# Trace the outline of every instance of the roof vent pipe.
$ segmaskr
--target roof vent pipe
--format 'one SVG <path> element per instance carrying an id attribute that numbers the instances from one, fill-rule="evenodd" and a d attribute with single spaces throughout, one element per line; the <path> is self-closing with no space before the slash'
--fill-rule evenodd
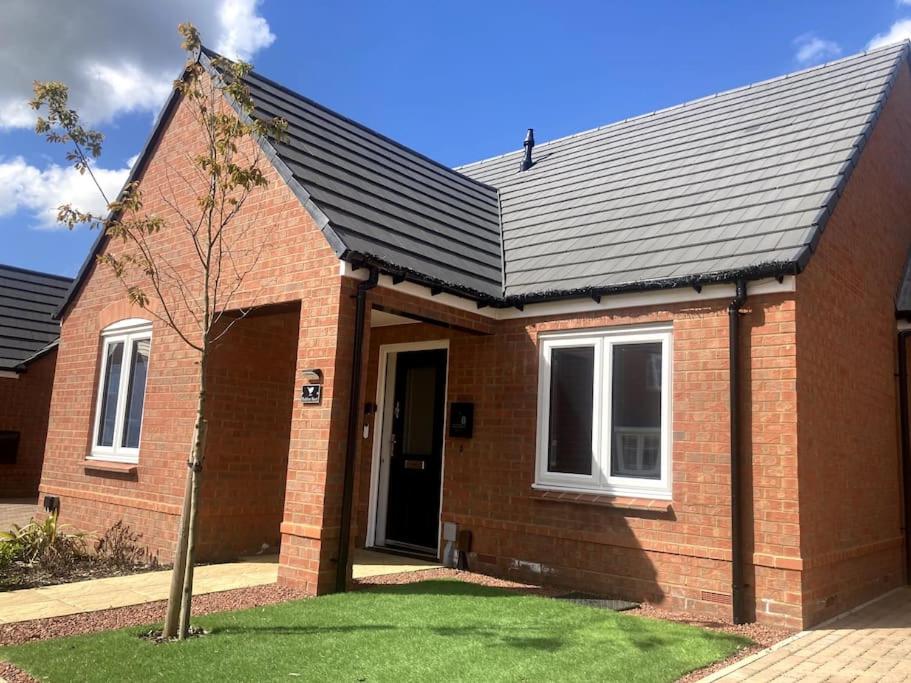
<path id="1" fill-rule="evenodd" d="M 523 145 L 525 150 L 524 157 L 520 165 L 520 171 L 526 171 L 533 165 L 532 152 L 535 143 L 534 138 L 534 133 L 532 128 L 529 128 L 525 137 Z"/>

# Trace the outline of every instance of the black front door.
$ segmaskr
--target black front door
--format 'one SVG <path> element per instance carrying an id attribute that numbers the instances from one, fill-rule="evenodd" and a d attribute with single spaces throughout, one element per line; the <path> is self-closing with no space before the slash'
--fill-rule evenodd
<path id="1" fill-rule="evenodd" d="M 396 365 L 388 487 L 386 523 L 386 544 L 436 553 L 438 545 L 439 514 L 441 481 L 447 350 L 429 350 L 398 353 Z"/>

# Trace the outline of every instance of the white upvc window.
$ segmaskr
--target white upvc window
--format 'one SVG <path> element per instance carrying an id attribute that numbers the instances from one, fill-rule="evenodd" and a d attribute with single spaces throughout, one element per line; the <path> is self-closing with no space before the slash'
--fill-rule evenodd
<path id="1" fill-rule="evenodd" d="M 539 339 L 540 350 L 537 449 L 535 488 L 661 499 L 671 499 L 671 328 L 667 326 L 542 334 Z"/>
<path id="2" fill-rule="evenodd" d="M 132 463 L 138 463 L 140 439 L 151 343 L 151 323 L 145 319 L 132 318 L 112 324 L 102 331 L 102 344 L 93 437 L 90 459 Z"/>

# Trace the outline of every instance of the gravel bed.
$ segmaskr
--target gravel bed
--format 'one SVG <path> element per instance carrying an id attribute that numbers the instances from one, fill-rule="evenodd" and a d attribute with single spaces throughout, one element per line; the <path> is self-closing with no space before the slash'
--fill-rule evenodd
<path id="1" fill-rule="evenodd" d="M 564 589 L 557 589 L 503 579 L 476 573 L 448 568 L 435 568 L 414 572 L 384 575 L 360 579 L 355 582 L 354 589 L 363 589 L 378 585 L 404 584 L 430 580 L 456 580 L 518 592 L 548 597 L 568 592 Z"/>
<path id="2" fill-rule="evenodd" d="M 92 612 L 0 625 L 0 646 L 19 644 L 35 640 L 40 640 L 157 623 L 165 620 L 166 600 L 154 602 Z M 198 595 L 193 597 L 193 615 L 198 615 L 256 607 L 307 597 L 302 591 L 273 584 Z"/>

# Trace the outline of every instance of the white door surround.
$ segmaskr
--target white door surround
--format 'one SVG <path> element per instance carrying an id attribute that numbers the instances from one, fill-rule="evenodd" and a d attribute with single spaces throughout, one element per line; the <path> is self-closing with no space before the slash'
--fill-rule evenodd
<path id="1" fill-rule="evenodd" d="M 445 473 L 445 441 L 448 399 L 449 339 L 389 344 L 380 346 L 376 392 L 376 409 L 373 415 L 373 440 L 371 456 L 371 471 L 367 530 L 365 542 L 367 547 L 381 547 L 385 545 L 386 517 L 389 467 L 383 466 L 388 463 L 392 420 L 392 407 L 395 388 L 396 362 L 398 354 L 402 352 L 443 349 L 447 351 L 446 366 L 446 382 L 444 397 L 442 469 L 440 479 L 440 517 L 442 513 L 443 493 L 443 484 Z"/>

